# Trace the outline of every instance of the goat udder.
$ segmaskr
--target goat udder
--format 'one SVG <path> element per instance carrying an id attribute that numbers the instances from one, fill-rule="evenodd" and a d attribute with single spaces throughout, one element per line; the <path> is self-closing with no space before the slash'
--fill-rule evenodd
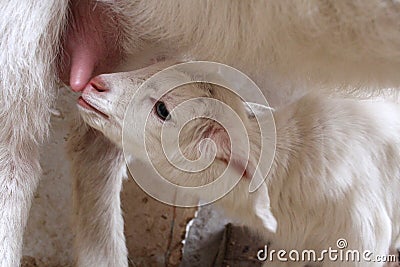
<path id="1" fill-rule="evenodd" d="M 91 78 L 98 74 L 112 71 L 112 68 L 117 64 L 121 57 L 117 42 L 119 33 L 118 26 L 116 22 L 115 15 L 111 12 L 109 7 L 103 4 L 95 3 L 89 0 L 83 1 L 75 0 L 70 2 L 71 12 L 68 26 L 65 37 L 64 50 L 60 71 L 61 79 L 71 86 L 74 91 L 82 91 Z"/>

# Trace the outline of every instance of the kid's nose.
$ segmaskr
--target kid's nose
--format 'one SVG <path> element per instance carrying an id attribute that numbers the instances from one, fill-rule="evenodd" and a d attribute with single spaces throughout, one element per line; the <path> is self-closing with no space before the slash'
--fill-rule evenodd
<path id="1" fill-rule="evenodd" d="M 97 76 L 90 80 L 88 84 L 85 88 L 84 91 L 94 93 L 104 93 L 110 90 L 107 88 L 105 83 L 101 77 Z"/>

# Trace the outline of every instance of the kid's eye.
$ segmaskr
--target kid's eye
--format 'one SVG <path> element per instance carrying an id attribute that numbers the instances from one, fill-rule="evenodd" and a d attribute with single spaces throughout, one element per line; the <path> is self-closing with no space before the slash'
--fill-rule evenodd
<path id="1" fill-rule="evenodd" d="M 157 101 L 155 105 L 155 111 L 157 115 L 161 120 L 165 121 L 170 119 L 170 114 L 164 102 L 158 101 Z"/>

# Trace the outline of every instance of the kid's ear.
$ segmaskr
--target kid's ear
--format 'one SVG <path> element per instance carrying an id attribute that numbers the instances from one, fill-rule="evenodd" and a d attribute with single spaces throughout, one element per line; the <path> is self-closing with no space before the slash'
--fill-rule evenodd
<path id="1" fill-rule="evenodd" d="M 253 199 L 253 207 L 257 216 L 262 222 L 265 228 L 272 232 L 276 232 L 277 226 L 277 222 L 271 211 L 270 204 L 270 200 L 267 185 L 264 181 L 269 171 L 269 166 L 268 162 L 272 162 L 274 157 L 275 145 L 273 141 L 275 136 L 275 128 L 272 113 L 274 109 L 270 107 L 250 102 L 246 102 L 245 105 L 248 118 L 253 122 L 257 122 L 254 127 L 260 127 L 261 128 L 263 142 L 260 161 L 261 165 L 257 166 L 257 161 L 250 159 L 246 170 L 248 177 L 250 179 L 249 191 Z"/>

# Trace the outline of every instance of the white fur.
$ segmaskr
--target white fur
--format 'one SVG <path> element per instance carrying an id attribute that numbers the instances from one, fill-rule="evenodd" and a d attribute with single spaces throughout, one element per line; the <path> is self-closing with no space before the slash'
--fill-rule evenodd
<path id="1" fill-rule="evenodd" d="M 126 171 L 125 162 L 121 151 L 110 143 L 102 134 L 87 127 L 80 119 L 75 122 L 76 131 L 69 141 L 69 152 L 72 162 L 72 171 L 74 175 L 73 191 L 74 211 L 74 231 L 76 235 L 74 242 L 77 255 L 84 255 L 84 257 L 76 257 L 75 261 L 75 265 L 80 266 L 128 266 L 127 249 L 125 243 L 125 238 L 123 232 L 124 226 L 120 204 L 120 194 L 123 178 L 126 177 Z M 93 145 L 86 147 L 81 146 L 86 143 L 90 143 Z"/>
<path id="2" fill-rule="evenodd" d="M 130 15 L 129 20 L 135 23 L 128 22 L 126 32 L 132 33 L 126 41 L 125 47 L 131 47 L 137 43 L 135 36 L 140 35 L 144 40 L 157 41 L 180 56 L 183 50 L 191 59 L 213 60 L 237 67 L 255 79 L 266 73 L 287 79 L 304 81 L 305 76 L 313 83 L 320 82 L 336 85 L 371 86 L 389 87 L 399 85 L 400 50 L 399 22 L 400 10 L 399 2 L 374 0 L 370 1 L 259 1 L 232 1 L 226 0 L 214 2 L 204 1 L 181 1 L 177 6 L 174 2 L 144 1 L 121 2 L 121 6 L 115 5 L 119 12 Z"/>
<path id="3" fill-rule="evenodd" d="M 399 30 L 400 15 L 398 2 L 381 0 L 361 1 L 238 1 L 227 0 L 210 2 L 206 0 L 190 1 L 125 0 L 121 1 L 95 1 L 97 5 L 107 4 L 105 16 L 111 14 L 112 20 L 118 24 L 118 38 L 111 45 L 119 46 L 127 67 L 131 66 L 129 57 L 149 44 L 158 44 L 170 55 L 198 59 L 215 60 L 236 66 L 256 79 L 262 81 L 266 72 L 276 78 L 313 84 L 318 83 L 356 87 L 361 84 L 371 88 L 396 86 L 400 84 L 399 76 L 400 62 L 399 52 L 400 38 Z M 68 3 L 73 10 L 77 1 L 59 0 L 41 1 L 27 0 L 23 1 L 7 1 L 0 6 L 0 102 L 0 180 L 2 185 L 0 193 L 0 208 L 4 215 L 0 219 L 0 266 L 18 266 L 24 229 L 32 195 L 38 181 L 39 169 L 37 148 L 48 130 L 51 104 L 53 105 L 57 78 L 57 67 L 64 49 L 62 40 L 69 41 L 64 32 L 72 22 L 68 20 Z M 267 90 L 268 96 L 278 102 L 294 94 L 298 87 L 286 90 Z M 117 230 L 106 227 L 97 233 L 104 238 Z M 92 257 L 82 250 L 78 250 L 77 258 Z M 91 151 L 90 144 L 81 144 L 87 151 Z M 91 188 L 100 195 L 99 188 Z M 115 246 L 114 250 L 120 250 L 120 246 Z M 101 216 L 95 212 L 92 217 Z M 97 244 L 91 244 L 94 251 Z M 104 250 L 99 246 L 98 253 Z M 122 249 L 117 255 L 124 254 Z"/>
<path id="4" fill-rule="evenodd" d="M 399 197 L 400 183 L 400 108 L 397 103 L 377 99 L 364 100 L 333 97 L 311 93 L 274 113 L 277 135 L 275 156 L 272 168 L 263 186 L 254 193 L 249 193 L 249 179 L 243 178 L 233 190 L 218 202 L 229 215 L 236 218 L 266 237 L 272 236 L 270 230 L 275 228 L 274 216 L 278 224 L 273 240 L 275 247 L 288 250 L 313 249 L 318 252 L 329 247 L 336 248 L 336 240 L 344 237 L 348 242 L 347 249 L 370 250 L 376 255 L 387 255 L 399 247 L 400 227 Z M 96 112 L 80 107 L 83 118 L 93 127 L 101 131 L 120 146 L 123 113 L 131 98 L 145 79 L 145 73 L 152 74 L 156 68 L 152 67 L 128 73 L 102 75 L 97 78 L 108 91 L 86 90 L 84 96 L 102 112 L 108 115 L 108 120 Z M 161 146 L 160 131 L 163 124 L 167 127 L 180 127 L 179 116 L 163 123 L 153 111 L 149 116 L 146 139 L 149 149 L 147 150 L 154 165 L 165 178 L 178 184 L 188 186 L 203 185 L 212 181 L 226 168 L 226 163 L 217 159 L 210 168 L 198 173 L 184 174 L 165 160 Z M 258 158 L 260 150 L 259 128 L 256 120 L 246 112 L 245 104 L 237 96 L 218 86 L 191 84 L 175 89 L 161 98 L 170 111 L 181 102 L 196 97 L 208 97 L 217 99 L 231 106 L 241 119 L 248 130 L 252 157 Z M 142 97 L 133 99 L 134 122 L 124 122 L 130 134 L 125 136 L 125 149 L 140 159 L 147 151 L 137 151 L 141 129 L 135 128 L 136 120 L 146 119 L 145 108 L 154 105 L 151 98 L 157 95 L 160 86 L 152 84 Z M 214 127 L 211 121 L 193 120 L 181 131 L 180 148 L 189 159 L 196 159 L 199 155 L 198 145 L 203 137 L 198 129 Z M 191 103 L 193 109 L 183 109 L 183 115 L 200 109 L 200 114 L 216 113 L 220 111 L 217 106 L 200 101 Z M 370 262 L 349 263 L 324 261 L 322 266 L 382 266 L 382 263 Z M 214 138 L 217 145 L 224 158 L 224 140 Z M 254 110 L 264 119 L 268 109 L 258 106 Z M 266 145 L 273 141 L 272 133 L 263 139 Z M 233 140 L 233 146 L 243 146 L 242 140 Z M 198 196 L 207 200 L 207 194 Z M 223 190 L 228 188 L 219 187 L 213 190 Z M 179 72 L 175 77 L 179 80 Z"/>
<path id="5" fill-rule="evenodd" d="M 23 233 L 26 223 L 33 194 L 36 189 L 40 174 L 39 155 L 38 146 L 47 133 L 50 119 L 51 107 L 55 97 L 56 79 L 56 64 L 50 64 L 60 47 L 60 37 L 66 16 L 67 8 L 66 1 L 50 0 L 44 4 L 40 1 L 32 0 L 27 1 L 2 3 L 0 9 L 1 18 L 0 23 L 0 74 L 0 188 L 0 266 L 14 267 L 18 266 L 21 255 Z"/>

